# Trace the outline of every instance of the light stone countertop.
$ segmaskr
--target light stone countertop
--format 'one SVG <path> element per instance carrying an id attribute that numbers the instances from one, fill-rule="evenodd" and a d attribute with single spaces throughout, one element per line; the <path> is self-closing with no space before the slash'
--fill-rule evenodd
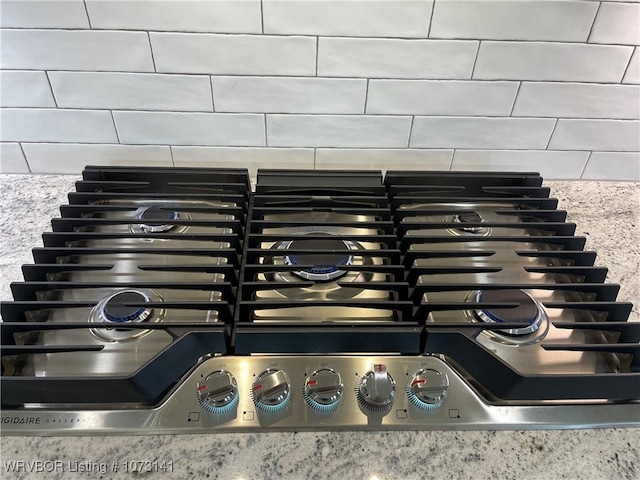
<path id="1" fill-rule="evenodd" d="M 215 479 L 267 479 L 346 478 L 354 480 L 382 479 L 477 478 L 528 479 L 567 478 L 640 479 L 640 429 L 605 429 L 564 431 L 396 432 L 333 432 L 89 437 L 1 437 L 0 478 L 66 479 L 175 478 Z M 608 281 L 622 284 L 618 300 L 635 302 L 631 320 L 640 321 L 640 184 L 608 182 L 545 182 L 560 201 L 559 208 L 569 211 L 568 221 L 578 224 L 576 234 L 587 236 L 587 249 L 599 251 L 596 264 L 610 267 Z M 0 240 L 1 300 L 11 300 L 9 282 L 21 280 L 20 264 L 33 262 L 29 249 L 42 245 L 40 233 L 50 229 L 49 218 L 59 215 L 58 208 L 79 177 L 59 176 L 0 175 L 0 218 L 3 226 Z M 60 461 L 65 471 L 46 473 L 10 473 L 6 462 L 18 460 Z M 124 472 L 122 461 L 149 461 L 166 460 L 173 463 L 173 473 L 161 472 L 141 475 Z M 109 464 L 108 473 L 70 472 L 76 462 Z M 114 461 L 118 461 L 118 472 L 114 474 L 111 467 Z"/>

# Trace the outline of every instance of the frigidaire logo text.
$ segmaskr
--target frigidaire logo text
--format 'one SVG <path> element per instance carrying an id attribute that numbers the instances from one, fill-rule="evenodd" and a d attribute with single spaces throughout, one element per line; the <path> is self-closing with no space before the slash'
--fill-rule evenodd
<path id="1" fill-rule="evenodd" d="M 40 424 L 43 418 L 39 417 L 30 416 L 28 417 L 18 417 L 2 416 L 2 424 Z"/>

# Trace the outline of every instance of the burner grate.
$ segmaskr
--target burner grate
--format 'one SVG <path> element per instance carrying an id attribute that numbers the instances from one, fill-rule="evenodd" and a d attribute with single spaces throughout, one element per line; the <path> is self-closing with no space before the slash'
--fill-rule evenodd
<path id="1" fill-rule="evenodd" d="M 1 308 L 4 321 L 0 326 L 3 360 L 2 405 L 43 404 L 100 404 L 108 407 L 125 404 L 156 405 L 202 357 L 229 352 L 250 185 L 247 171 L 240 170 L 86 167 L 74 193 L 69 194 L 69 205 L 61 207 L 62 218 L 52 220 L 53 231 L 43 234 L 44 248 L 33 249 L 36 264 L 23 267 L 25 281 L 11 284 L 15 301 L 2 303 Z M 139 319 L 115 321 L 100 313 L 100 305 L 120 292 L 133 292 L 123 304 L 124 310 L 143 314 Z M 145 209 L 166 210 L 172 213 L 150 223 L 154 226 L 161 221 L 163 230 L 136 228 L 150 218 Z M 118 355 L 141 356 L 140 360 L 110 367 Z M 86 352 L 96 355 L 98 372 L 90 374 L 92 360 L 82 355 Z M 65 364 L 71 373 L 64 374 Z"/>
<path id="2" fill-rule="evenodd" d="M 584 251 L 585 238 L 574 236 L 576 225 L 565 221 L 567 212 L 556 210 L 557 199 L 548 198 L 549 190 L 541 187 L 542 179 L 535 173 L 486 173 L 388 172 L 385 179 L 409 289 L 409 297 L 415 304 L 415 320 L 426 328 L 424 354 L 445 356 L 486 399 L 494 403 L 509 403 L 587 399 L 616 401 L 640 397 L 640 384 L 637 373 L 640 369 L 639 324 L 626 323 L 632 304 L 615 302 L 620 286 L 604 283 L 608 269 L 594 266 L 595 252 Z M 530 292 L 520 297 L 535 298 L 526 308 L 528 313 L 536 306 L 539 311 L 535 327 L 528 322 L 502 321 L 493 314 L 498 309 L 526 309 L 522 304 L 510 302 L 481 302 L 479 292 Z M 545 366 L 549 372 L 526 365 L 526 358 Z M 581 371 L 578 364 L 585 359 L 592 371 Z M 522 353 L 521 358 L 513 356 L 516 349 Z"/>
<path id="3" fill-rule="evenodd" d="M 420 328 L 412 319 L 413 304 L 408 298 L 408 286 L 405 280 L 393 224 L 380 172 L 335 172 L 269 171 L 259 170 L 256 193 L 250 202 L 249 217 L 234 330 L 235 353 L 320 353 L 389 352 L 418 353 L 420 344 Z M 346 258 L 350 259 L 337 265 L 313 265 L 306 262 Z M 316 241 L 322 248 L 309 249 L 295 240 Z M 331 248 L 327 240 L 343 243 L 351 248 Z M 286 261 L 292 257 L 301 259 L 297 261 Z"/>

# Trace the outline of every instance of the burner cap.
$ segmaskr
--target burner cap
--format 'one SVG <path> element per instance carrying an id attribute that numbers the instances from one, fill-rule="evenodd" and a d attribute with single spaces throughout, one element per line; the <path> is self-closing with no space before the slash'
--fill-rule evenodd
<path id="1" fill-rule="evenodd" d="M 148 317 L 150 310 L 143 307 L 126 306 L 125 303 L 139 303 L 150 301 L 145 295 L 134 291 L 124 291 L 116 294 L 109 298 L 103 308 L 104 315 L 110 322 L 122 323 L 136 320 L 141 321 Z"/>
<path id="2" fill-rule="evenodd" d="M 524 291 L 517 289 L 500 289 L 496 290 L 489 290 L 479 291 L 476 296 L 476 301 L 486 303 L 516 303 L 520 305 L 516 308 L 488 309 L 478 310 L 477 315 L 481 320 L 487 323 L 528 323 L 529 327 L 505 330 L 502 332 L 514 335 L 522 335 L 531 333 L 537 330 L 541 324 L 542 318 L 540 310 L 533 298 Z"/>
<path id="3" fill-rule="evenodd" d="M 144 210 L 139 218 L 145 222 L 141 226 L 142 230 L 149 232 L 165 232 L 171 230 L 175 226 L 162 223 L 168 221 L 176 220 L 178 217 L 178 213 L 159 206 L 152 206 Z"/>
<path id="4" fill-rule="evenodd" d="M 463 224 L 468 223 L 479 223 L 484 221 L 481 215 L 474 211 L 470 211 L 454 215 L 453 222 L 455 223 L 459 223 Z M 461 226 L 457 229 L 465 232 L 476 233 L 480 232 L 482 229 L 482 227 L 477 227 Z"/>
<path id="5" fill-rule="evenodd" d="M 286 263 L 290 265 L 312 265 L 313 267 L 307 270 L 294 273 L 308 280 L 332 280 L 344 274 L 344 271 L 339 270 L 340 266 L 348 265 L 352 263 L 353 259 L 349 252 L 348 246 L 343 240 L 332 238 L 324 239 L 298 239 L 288 242 L 286 248 L 294 250 L 302 249 L 309 250 L 331 250 L 336 253 L 313 253 L 295 254 L 287 255 L 285 259 Z"/>

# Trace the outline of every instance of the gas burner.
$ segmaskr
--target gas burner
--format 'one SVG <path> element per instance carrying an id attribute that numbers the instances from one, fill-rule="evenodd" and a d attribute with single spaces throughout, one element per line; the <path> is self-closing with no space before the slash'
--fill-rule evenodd
<path id="1" fill-rule="evenodd" d="M 638 322 L 627 321 L 634 305 L 615 301 L 619 286 L 604 283 L 607 269 L 592 266 L 596 255 L 583 249 L 586 238 L 578 238 L 537 174 L 508 172 L 387 172 L 383 184 L 381 172 L 259 170 L 255 193 L 251 193 L 248 170 L 225 169 L 117 167 L 89 167 L 44 239 L 45 247 L 34 250 L 35 265 L 24 266 L 25 281 L 11 284 L 16 301 L 0 304 L 2 349 L 1 422 L 4 435 L 192 433 L 351 430 L 446 430 L 621 427 L 640 427 L 640 331 Z"/>
<path id="2" fill-rule="evenodd" d="M 496 290 L 481 290 L 476 292 L 474 300 L 480 303 L 516 303 L 520 306 L 513 308 L 503 308 L 475 310 L 474 314 L 481 322 L 498 324 L 503 323 L 529 323 L 527 327 L 502 330 L 500 332 L 510 336 L 522 336 L 531 334 L 537 331 L 543 322 L 544 314 L 539 304 L 528 294 L 522 290 L 516 289 L 500 289 Z"/>
<path id="3" fill-rule="evenodd" d="M 308 253 L 286 255 L 284 261 L 286 265 L 312 265 L 312 269 L 295 271 L 294 274 L 306 280 L 323 282 L 335 280 L 345 275 L 347 272 L 338 267 L 353 264 L 353 256 L 347 251 L 357 249 L 357 247 L 353 242 L 337 239 L 327 235 L 327 238 L 319 239 L 298 239 L 282 242 L 278 248 L 296 250 L 300 249 L 307 250 L 330 250 L 336 253 Z"/>
<path id="4" fill-rule="evenodd" d="M 120 323 L 132 321 L 144 321 L 151 314 L 151 310 L 143 307 L 132 306 L 126 305 L 129 303 L 149 302 L 149 298 L 145 295 L 139 292 L 133 291 L 124 291 L 111 296 L 106 302 L 103 308 L 103 313 L 106 319 L 111 322 Z"/>
<path id="5" fill-rule="evenodd" d="M 137 217 L 145 222 L 141 224 L 140 223 L 139 228 L 142 232 L 149 233 L 165 233 L 177 227 L 175 225 L 163 223 L 162 222 L 172 221 L 179 218 L 178 212 L 172 211 L 160 206 L 152 206 L 143 210 L 141 214 Z"/>
<path id="6" fill-rule="evenodd" d="M 135 290 L 122 290 L 101 299 L 98 303 L 91 311 L 89 321 L 94 323 L 98 322 L 103 323 L 114 323 L 114 329 L 108 328 L 92 329 L 91 331 L 98 339 L 109 341 L 122 341 L 140 337 L 148 333 L 150 330 L 132 330 L 117 328 L 118 325 L 123 325 L 129 323 L 139 323 L 148 321 L 154 312 L 154 309 L 129 305 L 151 302 L 153 296 L 150 292 L 146 292 Z"/>
<path id="7" fill-rule="evenodd" d="M 464 224 L 472 224 L 484 222 L 484 218 L 476 211 L 470 211 L 457 214 L 447 220 L 450 222 L 461 225 L 447 230 L 454 235 L 469 235 L 486 236 L 490 235 L 491 231 L 492 230 L 488 227 L 468 226 Z"/>

